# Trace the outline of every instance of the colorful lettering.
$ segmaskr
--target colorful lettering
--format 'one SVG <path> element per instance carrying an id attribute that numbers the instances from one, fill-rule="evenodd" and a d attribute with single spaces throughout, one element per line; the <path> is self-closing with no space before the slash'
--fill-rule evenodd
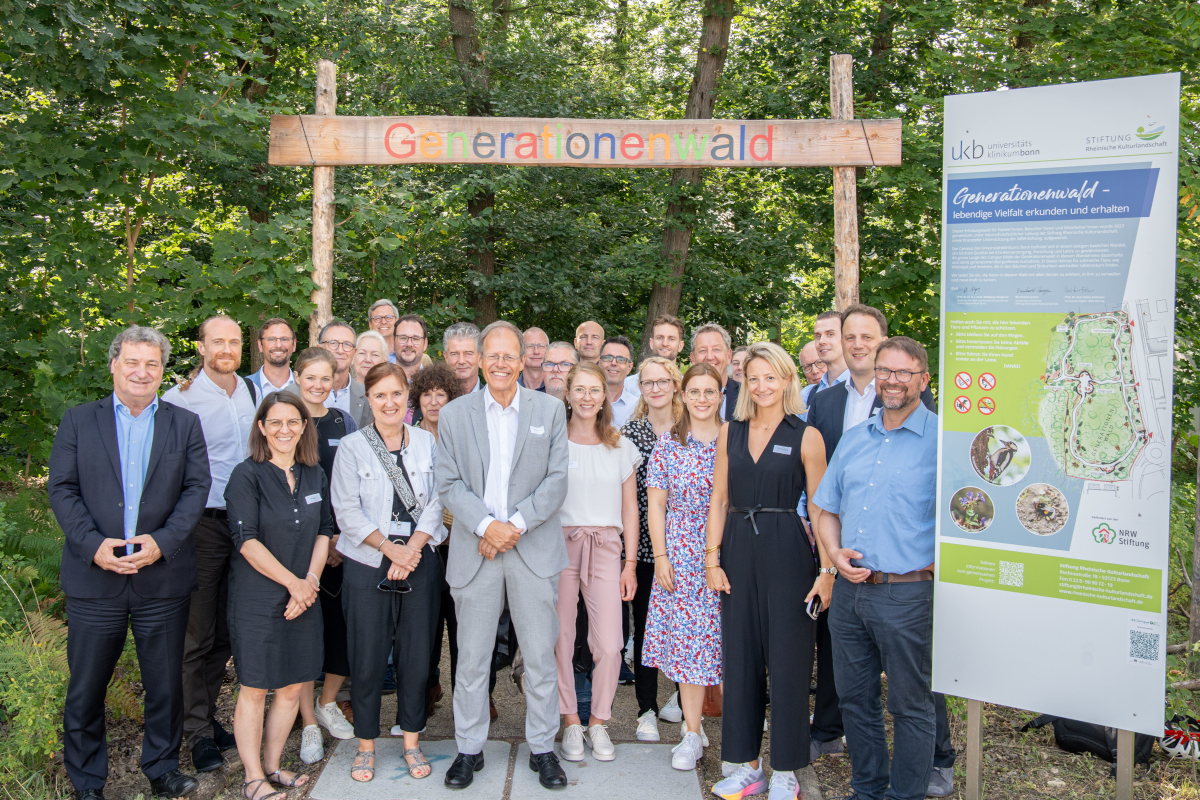
<path id="1" fill-rule="evenodd" d="M 768 161 L 772 160 L 773 133 L 773 126 L 767 125 L 767 134 L 754 136 L 750 141 L 750 153 L 753 158 L 758 161 Z M 756 144 L 761 140 L 766 141 L 766 154 L 761 157 L 756 154 Z"/>
<path id="2" fill-rule="evenodd" d="M 441 157 L 442 140 L 439 134 L 431 132 L 427 132 L 420 137 L 420 151 L 422 156 L 426 158 L 432 159 Z M 429 152 L 429 146 L 436 148 L 436 152 Z"/>
<path id="3" fill-rule="evenodd" d="M 621 155 L 626 159 L 632 160 L 641 157 L 644 144 L 641 136 L 637 134 L 628 134 L 622 137 L 620 147 Z M 626 148 L 631 145 L 637 148 L 637 152 L 631 153 Z"/>
<path id="4" fill-rule="evenodd" d="M 472 140 L 472 150 L 476 158 L 484 159 L 491 158 L 495 151 L 495 140 L 493 134 L 486 132 L 478 132 Z M 480 151 L 481 144 L 490 149 L 485 153 Z"/>
<path id="5" fill-rule="evenodd" d="M 390 126 L 385 133 L 384 141 L 385 149 L 392 157 L 400 159 L 412 156 L 416 149 L 415 143 L 407 138 L 407 134 L 401 141 L 401 146 L 407 145 L 409 149 L 407 153 L 398 153 L 392 149 L 391 142 L 391 138 L 394 131 L 399 128 L 406 128 L 409 136 L 415 132 L 412 127 L 404 123 L 397 123 Z"/>
<path id="6" fill-rule="evenodd" d="M 530 132 L 524 132 L 517 135 L 517 139 L 516 154 L 518 158 L 528 159 L 535 158 L 537 154 L 537 136 Z M 527 149 L 527 154 L 522 154 L 522 149 Z M 528 141 L 521 141 L 528 136 Z"/>
<path id="7" fill-rule="evenodd" d="M 670 138 L 668 134 L 651 134 L 649 140 L 647 158 L 654 159 L 654 142 L 661 139 L 664 144 L 664 159 L 670 160 Z"/>
<path id="8" fill-rule="evenodd" d="M 703 155 L 705 141 L 706 137 L 701 135 L 697 144 L 695 134 L 689 134 L 685 145 L 680 134 L 676 134 L 675 138 L 678 157 L 683 160 L 686 160 L 689 150 L 693 151 L 695 160 L 700 160 Z"/>
<path id="9" fill-rule="evenodd" d="M 733 154 L 734 140 L 732 136 L 728 134 L 718 134 L 711 137 L 710 144 L 712 146 L 711 157 L 715 160 L 736 160 Z M 724 151 L 723 156 L 720 151 Z"/>
<path id="10" fill-rule="evenodd" d="M 461 141 L 462 155 L 464 159 L 468 157 L 467 150 L 467 134 L 464 132 L 448 133 L 447 152 L 447 158 L 453 158 L 453 141 L 457 138 Z"/>

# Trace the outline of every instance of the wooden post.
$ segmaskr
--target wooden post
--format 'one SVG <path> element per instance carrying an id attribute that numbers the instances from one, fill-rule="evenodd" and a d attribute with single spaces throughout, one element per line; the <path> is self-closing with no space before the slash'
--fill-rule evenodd
<path id="1" fill-rule="evenodd" d="M 334 167 L 314 166 L 313 170 L 312 279 L 316 286 L 311 293 L 311 301 L 316 307 L 310 317 L 310 346 L 317 346 L 321 328 L 332 319 L 333 245 L 335 232 L 334 223 Z M 333 62 L 323 59 L 318 61 L 315 100 L 315 115 L 320 116 L 332 116 L 336 114 L 336 66 Z"/>
<path id="2" fill-rule="evenodd" d="M 1116 800 L 1133 800 L 1134 735 L 1133 731 L 1118 729 L 1117 734 L 1116 794 Z"/>
<path id="3" fill-rule="evenodd" d="M 839 311 L 859 301 L 859 246 L 855 167 L 834 167 L 833 172 L 835 303 Z M 852 55 L 838 54 L 830 57 L 831 118 L 838 120 L 852 120 L 854 116 L 853 98 Z"/>
<path id="4" fill-rule="evenodd" d="M 980 700 L 968 699 L 967 704 L 967 738 L 966 761 L 966 800 L 981 800 L 982 796 L 982 704 Z"/>

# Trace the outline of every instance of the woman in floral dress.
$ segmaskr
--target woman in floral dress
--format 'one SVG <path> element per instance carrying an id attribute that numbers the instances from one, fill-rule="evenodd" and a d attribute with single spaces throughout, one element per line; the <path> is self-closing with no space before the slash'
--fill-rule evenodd
<path id="1" fill-rule="evenodd" d="M 720 375 L 710 365 L 698 364 L 689 369 L 681 381 L 685 410 L 671 431 L 660 437 L 652 455 L 646 479 L 649 506 L 648 521 L 655 565 L 655 584 L 652 590 L 643 653 L 643 664 L 659 669 L 668 679 L 678 683 L 687 733 L 673 752 L 672 767 L 690 771 L 703 754 L 700 729 L 704 687 L 719 684 L 722 679 L 720 610 L 718 595 L 708 588 L 704 568 L 705 532 L 714 471 L 717 440 L 721 425 L 717 414 L 721 401 Z"/>

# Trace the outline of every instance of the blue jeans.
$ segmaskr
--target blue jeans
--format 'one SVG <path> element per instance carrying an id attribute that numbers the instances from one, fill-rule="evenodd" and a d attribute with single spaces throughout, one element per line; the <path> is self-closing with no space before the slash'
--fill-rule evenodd
<path id="1" fill-rule="evenodd" d="M 932 627 L 932 581 L 875 585 L 855 584 L 839 576 L 835 583 L 829 614 L 837 690 L 852 768 L 852 788 L 859 800 L 920 800 L 925 797 L 933 761 L 935 737 L 935 709 L 931 683 Z M 882 707 L 881 671 L 888 677 L 888 710 L 894 722 L 894 756 L 890 764 Z"/>

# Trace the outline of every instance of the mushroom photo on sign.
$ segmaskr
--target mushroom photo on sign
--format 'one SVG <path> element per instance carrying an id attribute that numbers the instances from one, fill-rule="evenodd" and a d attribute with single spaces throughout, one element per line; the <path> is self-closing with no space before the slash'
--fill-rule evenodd
<path id="1" fill-rule="evenodd" d="M 1010 427 L 998 425 L 987 427 L 978 433 L 972 443 L 970 452 L 972 465 L 979 476 L 993 485 L 1006 486 L 1015 483 L 1025 477 L 1031 465 L 1031 452 L 1028 442 L 1021 433 Z"/>

